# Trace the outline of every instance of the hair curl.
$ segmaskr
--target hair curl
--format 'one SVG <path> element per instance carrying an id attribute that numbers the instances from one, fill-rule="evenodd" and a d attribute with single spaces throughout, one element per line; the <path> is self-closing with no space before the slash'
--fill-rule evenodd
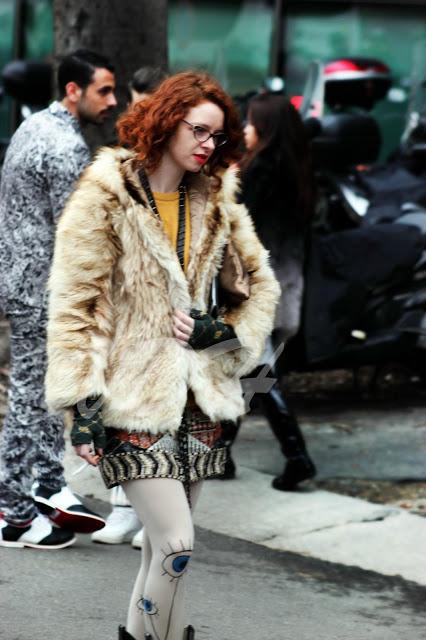
<path id="1" fill-rule="evenodd" d="M 203 72 L 185 71 L 165 79 L 153 93 L 130 109 L 117 122 L 117 130 L 120 143 L 136 152 L 138 159 L 148 171 L 154 171 L 158 166 L 170 139 L 189 110 L 203 101 L 209 101 L 217 105 L 224 112 L 224 130 L 228 138 L 227 143 L 216 149 L 204 169 L 206 174 L 218 178 L 221 167 L 225 168 L 239 159 L 240 155 L 238 151 L 242 138 L 242 131 L 238 112 L 232 100 L 215 79 Z"/>

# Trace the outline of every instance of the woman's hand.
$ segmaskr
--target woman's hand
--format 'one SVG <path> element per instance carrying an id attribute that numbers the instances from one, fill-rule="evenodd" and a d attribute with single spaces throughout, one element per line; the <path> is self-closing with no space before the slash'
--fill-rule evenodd
<path id="1" fill-rule="evenodd" d="M 218 319 L 214 318 L 208 313 L 195 309 L 191 309 L 191 316 L 194 320 L 194 328 L 189 340 L 189 344 L 193 349 L 200 350 L 222 343 L 227 342 L 227 350 L 234 350 L 241 346 L 232 326 Z"/>
<path id="2" fill-rule="evenodd" d="M 103 454 L 103 449 L 98 448 L 96 451 L 96 455 L 93 451 L 93 447 L 88 444 L 83 444 L 81 445 L 74 446 L 75 453 L 80 457 L 87 461 L 90 465 L 94 466 L 98 465 L 99 461 Z"/>
<path id="3" fill-rule="evenodd" d="M 74 416 L 73 425 L 71 431 L 71 441 L 77 455 L 85 460 L 92 466 L 97 466 L 103 454 L 103 450 L 106 444 L 106 435 L 102 420 L 102 397 L 92 397 L 80 402 L 74 406 Z"/>
<path id="4" fill-rule="evenodd" d="M 175 310 L 173 316 L 173 333 L 178 342 L 184 346 L 187 346 L 190 338 L 192 334 L 194 327 L 194 319 L 185 313 L 179 310 Z"/>

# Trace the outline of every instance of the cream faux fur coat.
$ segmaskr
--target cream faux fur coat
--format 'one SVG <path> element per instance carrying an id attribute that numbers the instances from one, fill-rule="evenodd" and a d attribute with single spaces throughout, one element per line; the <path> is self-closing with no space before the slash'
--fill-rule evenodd
<path id="1" fill-rule="evenodd" d="M 103 424 L 129 430 L 176 433 L 191 388 L 198 406 L 212 419 L 235 419 L 245 411 L 240 378 L 254 368 L 262 352 L 265 340 L 272 328 L 279 291 L 279 286 L 268 263 L 268 255 L 255 234 L 251 220 L 244 206 L 235 203 L 237 181 L 234 170 L 224 171 L 220 191 L 211 190 L 211 180 L 203 175 L 191 175 L 188 182 L 191 218 L 191 254 L 186 276 L 182 271 L 175 250 L 164 233 L 161 223 L 150 210 L 138 179 L 134 153 L 122 148 L 102 150 L 85 172 L 68 202 L 58 225 L 53 263 L 49 282 L 50 296 L 48 335 L 48 368 L 46 380 L 46 400 L 51 411 L 65 411 L 87 396 L 103 395 Z M 175 308 L 189 313 L 191 306 L 206 311 L 213 277 L 220 267 L 224 248 L 229 240 L 233 241 L 250 275 L 251 297 L 237 307 L 223 310 L 223 319 L 234 327 L 241 346 L 233 351 L 218 349 L 193 350 L 180 345 L 172 335 L 172 313 Z"/>

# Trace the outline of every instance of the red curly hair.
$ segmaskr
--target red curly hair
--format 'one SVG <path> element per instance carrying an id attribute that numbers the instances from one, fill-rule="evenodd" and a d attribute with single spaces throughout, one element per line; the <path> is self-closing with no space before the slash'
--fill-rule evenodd
<path id="1" fill-rule="evenodd" d="M 220 168 L 225 168 L 239 159 L 240 155 L 238 149 L 242 140 L 242 130 L 238 112 L 232 100 L 215 79 L 203 72 L 185 71 L 172 76 L 164 80 L 152 95 L 137 103 L 120 118 L 117 124 L 118 137 L 121 144 L 134 150 L 146 169 L 151 172 L 157 168 L 168 143 L 182 120 L 191 108 L 206 100 L 215 103 L 224 113 L 224 130 L 228 138 L 227 143 L 215 150 L 204 170 L 210 176 L 219 177 Z"/>

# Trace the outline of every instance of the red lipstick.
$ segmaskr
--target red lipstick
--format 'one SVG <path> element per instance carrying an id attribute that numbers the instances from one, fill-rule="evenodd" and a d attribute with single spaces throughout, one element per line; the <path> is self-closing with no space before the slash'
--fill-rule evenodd
<path id="1" fill-rule="evenodd" d="M 199 154 L 193 154 L 196 161 L 201 165 L 205 164 L 208 159 L 208 156 Z"/>

